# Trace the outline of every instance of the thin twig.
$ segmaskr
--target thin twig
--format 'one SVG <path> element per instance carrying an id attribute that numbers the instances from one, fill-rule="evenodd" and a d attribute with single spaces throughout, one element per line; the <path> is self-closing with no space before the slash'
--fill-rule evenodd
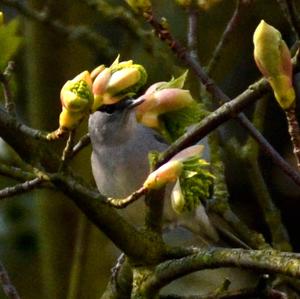
<path id="1" fill-rule="evenodd" d="M 212 73 L 213 73 L 214 69 L 218 63 L 220 59 L 222 50 L 223 50 L 225 46 L 230 40 L 230 38 L 235 29 L 239 26 L 241 19 L 241 15 L 244 11 L 250 4 L 254 0 L 248 1 L 250 0 L 237 0 L 237 3 L 234 12 L 225 29 L 215 49 L 209 62 L 206 70 L 208 75 Z"/>
<path id="2" fill-rule="evenodd" d="M 120 270 L 122 266 L 125 261 L 125 259 L 126 257 L 124 253 L 120 253 L 122 254 L 118 257 L 116 265 L 111 269 L 111 280 L 112 284 L 117 285 L 117 278 Z"/>
<path id="3" fill-rule="evenodd" d="M 24 170 L 13 166 L 0 163 L 0 174 L 19 180 L 31 180 L 35 178 L 36 178 L 36 176 L 35 174 L 31 172 L 25 171 Z"/>
<path id="4" fill-rule="evenodd" d="M 288 22 L 292 30 L 298 39 L 299 39 L 300 33 L 300 19 L 297 10 L 295 2 L 292 0 L 277 0 L 278 3 L 282 11 L 284 16 Z"/>
<path id="5" fill-rule="evenodd" d="M 0 0 L 0 4 L 1 3 L 9 7 L 13 8 L 23 15 L 32 20 L 37 21 L 46 25 L 53 29 L 56 32 L 66 37 L 70 40 L 78 40 L 81 42 L 83 42 L 91 48 L 91 49 L 99 51 L 104 55 L 106 55 L 109 59 L 115 55 L 114 51 L 111 46 L 109 41 L 98 33 L 91 30 L 85 26 L 75 26 L 67 25 L 62 23 L 58 20 L 53 20 L 44 12 L 39 12 L 30 8 L 21 1 L 13 0 Z"/>
<path id="6" fill-rule="evenodd" d="M 188 32 L 187 36 L 188 40 L 188 46 L 190 53 L 191 56 L 195 59 L 199 58 L 198 57 L 197 48 L 197 41 L 198 29 L 198 15 L 199 13 L 197 9 L 193 7 L 190 7 L 188 10 Z"/>
<path id="7" fill-rule="evenodd" d="M 71 153 L 70 154 L 70 158 L 75 156 L 76 155 L 83 149 L 90 144 L 90 136 L 88 133 L 82 137 L 81 138 L 78 142 L 79 143 L 75 144 L 73 148 Z"/>
<path id="8" fill-rule="evenodd" d="M 12 196 L 30 191 L 34 189 L 35 188 L 39 187 L 44 180 L 44 179 L 38 177 L 38 178 L 33 179 L 25 182 L 23 183 L 17 184 L 11 187 L 7 187 L 1 190 L 0 191 L 0 199 L 7 198 Z"/>
<path id="9" fill-rule="evenodd" d="M 12 283 L 6 270 L 3 264 L 0 261 L 0 282 L 2 285 L 3 290 L 6 296 L 11 299 L 20 299 L 20 297 L 15 287 Z"/>
<path id="10" fill-rule="evenodd" d="M 298 168 L 300 171 L 300 130 L 298 121 L 296 116 L 296 112 L 294 108 L 290 108 L 292 109 L 285 110 L 286 117 L 288 125 L 288 131 L 290 135 L 293 147 L 293 152 L 295 156 L 297 163 Z"/>
<path id="11" fill-rule="evenodd" d="M 15 65 L 13 61 L 10 61 L 2 74 L 0 74 L 0 80 L 3 87 L 4 98 L 5 102 L 5 108 L 8 113 L 13 116 L 16 116 L 16 111 L 15 104 L 14 102 L 12 93 L 10 88 L 9 83 L 12 73 L 14 70 Z"/>
<path id="12" fill-rule="evenodd" d="M 73 146 L 74 144 L 75 134 L 75 130 L 71 130 L 69 133 L 68 139 L 66 143 L 66 145 L 63 151 L 63 153 L 61 159 L 61 164 L 59 170 L 60 171 L 62 171 L 64 168 L 72 153 Z"/>
<path id="13" fill-rule="evenodd" d="M 122 209 L 126 207 L 130 204 L 134 202 L 144 195 L 145 195 L 148 190 L 144 187 L 141 187 L 140 189 L 134 192 L 129 196 L 126 198 L 121 199 L 111 198 L 107 198 L 107 203 L 112 206 L 118 209 Z"/>

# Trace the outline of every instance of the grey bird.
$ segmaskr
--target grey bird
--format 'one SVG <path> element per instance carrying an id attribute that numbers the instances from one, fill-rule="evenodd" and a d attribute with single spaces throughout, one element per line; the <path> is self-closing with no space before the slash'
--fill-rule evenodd
<path id="1" fill-rule="evenodd" d="M 93 151 L 92 152 L 91 160 L 93 175 L 99 191 L 107 197 L 122 198 L 126 197 L 136 190 L 141 187 L 146 178 L 149 173 L 148 155 L 150 151 L 163 151 L 167 148 L 167 144 L 160 138 L 154 130 L 137 123 L 134 110 L 132 109 L 144 101 L 142 99 L 136 100 L 128 99 L 117 104 L 103 106 L 100 110 L 93 113 L 89 119 L 89 132 Z"/>
<path id="2" fill-rule="evenodd" d="M 136 119 L 135 112 L 133 108 L 142 103 L 142 99 L 133 100 L 129 99 L 112 105 L 104 105 L 97 111 L 92 114 L 89 119 L 89 131 L 92 147 L 92 151 L 91 162 L 93 175 L 99 192 L 105 196 L 116 198 L 124 198 L 141 187 L 149 172 L 148 154 L 152 151 L 163 151 L 169 146 L 155 131 L 138 123 Z M 192 216 L 184 217 L 180 217 L 180 223 L 197 233 L 200 231 L 214 240 L 218 239 L 217 233 L 211 224 L 203 206 L 201 204 Z M 171 211 L 170 200 L 166 200 L 167 210 L 167 217 L 169 221 L 173 222 L 176 216 L 176 222 L 178 217 Z M 167 188 L 166 197 L 170 196 L 170 188 Z"/>

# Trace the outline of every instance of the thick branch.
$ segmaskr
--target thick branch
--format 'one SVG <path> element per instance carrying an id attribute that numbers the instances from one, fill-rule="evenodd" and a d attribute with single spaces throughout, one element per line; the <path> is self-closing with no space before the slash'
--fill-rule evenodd
<path id="1" fill-rule="evenodd" d="M 89 220 L 93 222 L 96 226 L 110 238 L 112 242 L 128 256 L 137 262 L 137 261 L 145 263 L 160 260 L 164 254 L 164 250 L 163 245 L 158 243 L 153 247 L 153 241 L 149 236 L 144 233 L 140 232 L 131 225 L 124 219 L 111 207 L 107 204 L 106 199 L 98 193 L 90 190 L 79 183 L 71 177 L 66 174 L 58 174 L 51 177 L 51 181 L 61 190 L 73 200 L 76 205 L 80 208 L 82 212 L 86 214 Z"/>
<path id="2" fill-rule="evenodd" d="M 0 136 L 26 161 L 38 161 L 48 171 L 55 171 L 58 169 L 60 161 L 59 157 L 51 150 L 51 146 L 48 142 L 39 137 L 42 133 L 38 130 L 32 129 L 21 123 L 11 116 L 0 107 Z"/>
<path id="3" fill-rule="evenodd" d="M 260 272 L 277 273 L 293 277 L 300 278 L 300 260 L 285 257 L 284 253 L 279 253 L 273 250 L 256 250 L 234 249 L 225 249 L 215 248 L 217 249 L 205 250 L 201 250 L 196 254 L 176 260 L 164 262 L 157 266 L 153 276 L 146 282 L 144 287 L 152 292 L 160 289 L 172 281 L 190 273 L 204 269 L 211 269 L 223 267 L 235 267 L 255 270 Z"/>

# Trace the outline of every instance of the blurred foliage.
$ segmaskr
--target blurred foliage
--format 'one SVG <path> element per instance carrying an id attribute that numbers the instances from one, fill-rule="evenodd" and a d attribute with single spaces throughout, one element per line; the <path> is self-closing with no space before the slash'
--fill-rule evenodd
<path id="1" fill-rule="evenodd" d="M 21 44 L 22 39 L 18 33 L 19 28 L 20 24 L 20 20 L 19 18 L 15 18 L 8 23 L 4 25 L 0 26 L 0 47 L 1 51 L 0 60 L 0 69 L 3 70 L 6 66 L 7 62 L 15 55 Z"/>

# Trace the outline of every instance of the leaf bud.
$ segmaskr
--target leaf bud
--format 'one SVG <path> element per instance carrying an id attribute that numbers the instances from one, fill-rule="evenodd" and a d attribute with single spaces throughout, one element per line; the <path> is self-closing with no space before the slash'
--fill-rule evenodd
<path id="1" fill-rule="evenodd" d="M 92 86 L 92 82 L 88 71 L 84 71 L 71 80 L 67 81 L 64 85 L 61 90 L 61 101 L 64 108 L 69 111 L 80 113 L 84 113 L 88 111 L 91 107 L 93 103 L 93 96 L 91 88 Z"/>
<path id="2" fill-rule="evenodd" d="M 280 106 L 285 110 L 294 107 L 295 103 L 295 92 L 292 83 L 292 71 L 293 71 L 290 52 L 279 31 L 275 28 L 262 20 L 256 29 L 253 36 L 254 48 L 254 56 L 257 66 L 263 75 L 269 82 L 274 92 L 274 95 Z"/>
<path id="3" fill-rule="evenodd" d="M 185 199 L 180 185 L 180 181 L 181 180 L 177 179 L 176 183 L 172 190 L 171 195 L 171 205 L 173 209 L 177 214 L 181 214 L 184 210 L 185 206 Z"/>

